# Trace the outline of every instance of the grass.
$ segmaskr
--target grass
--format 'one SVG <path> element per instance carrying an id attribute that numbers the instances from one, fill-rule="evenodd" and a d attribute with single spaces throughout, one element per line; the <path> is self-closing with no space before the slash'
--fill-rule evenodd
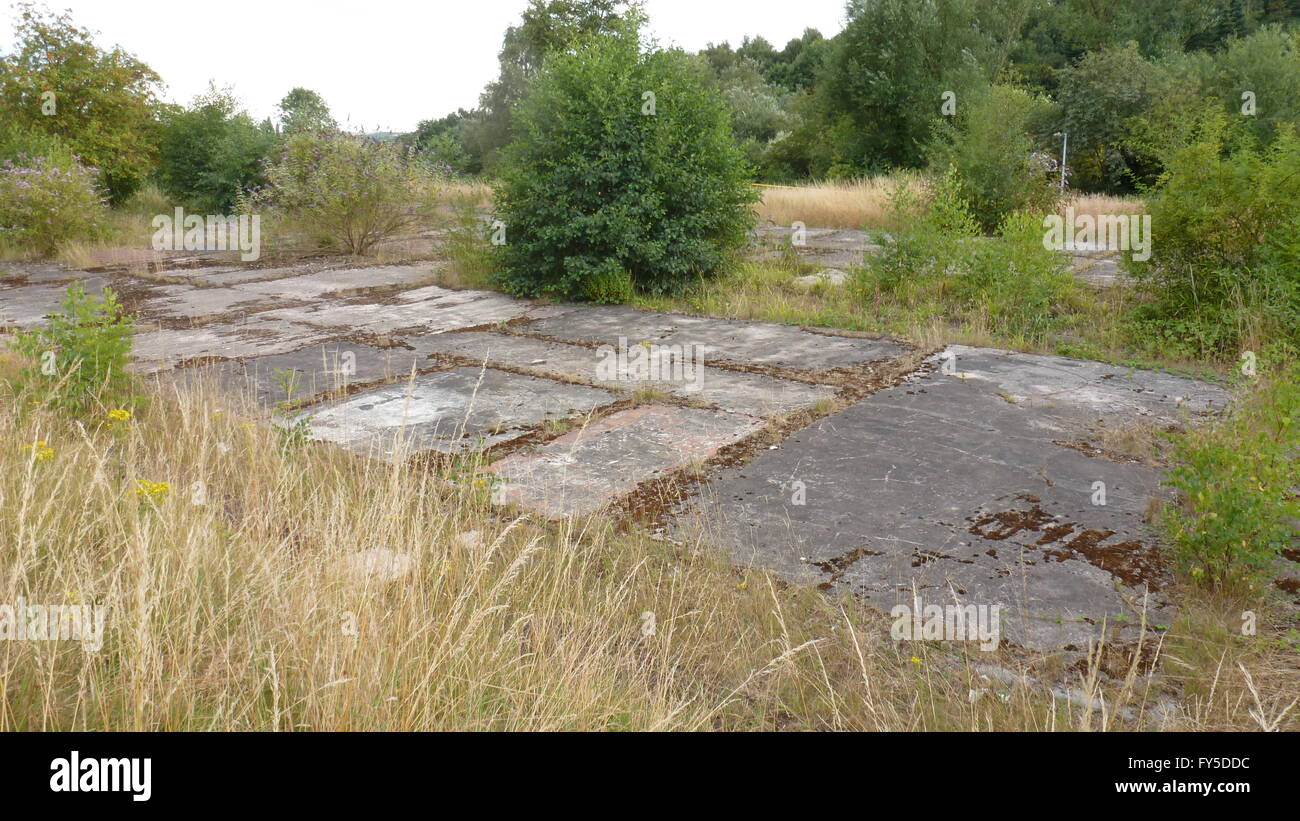
<path id="1" fill-rule="evenodd" d="M 82 424 L 4 395 L 0 430 L 0 536 L 9 547 L 0 576 L 0 602 L 94 603 L 109 612 L 104 646 L 92 654 L 74 642 L 0 641 L 0 730 L 599 730 L 884 730 L 1145 728 L 1144 713 L 1129 721 L 1069 708 L 1030 680 L 1003 685 L 983 679 L 975 666 L 995 662 L 1019 674 L 1058 675 L 1047 662 L 888 639 L 889 620 L 846 598 L 834 598 L 731 563 L 702 537 L 675 546 L 598 517 L 559 525 L 495 513 L 469 465 L 446 471 L 360 459 L 320 445 L 285 448 L 262 412 L 196 383 L 186 388 L 151 386 L 145 409 L 127 423 Z M 1177 720 L 1218 728 L 1255 727 L 1244 674 L 1230 666 L 1204 682 L 1200 665 L 1184 674 L 1205 692 Z M 1261 640 L 1241 658 L 1268 713 L 1289 687 L 1278 660 L 1282 651 Z M 1158 696 L 1159 688 L 1066 674 L 1073 685 L 1140 708 Z M 410 572 L 394 581 L 358 569 L 355 553 L 381 548 L 409 558 Z"/>
<path id="2" fill-rule="evenodd" d="M 786 226 L 800 220 L 808 227 L 887 230 L 894 226 L 889 211 L 889 201 L 899 184 L 920 181 L 917 175 L 899 173 L 850 181 L 830 181 L 798 186 L 763 186 L 761 200 L 755 209 L 759 219 Z"/>
<path id="3" fill-rule="evenodd" d="M 897 218 L 890 210 L 890 200 L 900 185 L 913 185 L 925 192 L 929 184 L 926 175 L 914 172 L 896 172 L 892 174 L 849 181 L 829 181 L 796 186 L 762 186 L 762 198 L 756 209 L 758 219 L 787 226 L 799 220 L 809 227 L 889 231 L 898 228 Z M 1063 214 L 1065 206 L 1072 206 L 1077 214 L 1126 214 L 1141 213 L 1145 207 L 1141 199 L 1094 194 L 1070 194 L 1058 210 Z"/>

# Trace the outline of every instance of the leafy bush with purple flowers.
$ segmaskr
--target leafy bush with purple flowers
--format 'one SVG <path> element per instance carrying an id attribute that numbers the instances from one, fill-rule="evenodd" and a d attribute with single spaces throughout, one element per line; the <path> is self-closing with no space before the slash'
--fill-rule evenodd
<path id="1" fill-rule="evenodd" d="M 440 177 L 435 167 L 398 145 L 342 133 L 312 133 L 295 136 L 266 169 L 267 184 L 255 192 L 245 208 L 267 207 L 285 214 L 318 243 L 360 256 L 382 241 L 412 231 L 425 216 Z"/>
<path id="2" fill-rule="evenodd" d="M 108 211 L 106 202 L 98 188 L 95 173 L 76 160 L 62 164 L 46 157 L 21 156 L 0 162 L 0 245 L 31 248 L 44 255 L 52 255 L 66 242 L 98 236 L 104 229 Z"/>

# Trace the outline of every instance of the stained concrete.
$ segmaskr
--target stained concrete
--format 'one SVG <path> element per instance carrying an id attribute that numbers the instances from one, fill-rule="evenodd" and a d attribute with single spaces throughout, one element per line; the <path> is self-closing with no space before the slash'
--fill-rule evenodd
<path id="1" fill-rule="evenodd" d="M 373 291 L 397 288 L 413 288 L 430 284 L 443 263 L 424 263 L 415 265 L 392 265 L 357 268 L 339 268 L 292 276 L 270 279 L 261 278 L 236 284 L 237 289 L 259 295 L 297 299 L 315 299 L 326 297 L 360 295 Z"/>
<path id="2" fill-rule="evenodd" d="M 1089 360 L 1000 351 L 955 345 L 945 349 L 953 358 L 946 367 L 955 372 L 949 377 L 984 392 L 991 391 L 1006 402 L 1043 411 L 1040 426 L 1058 425 L 1059 420 L 1104 420 L 1113 426 L 1134 423 L 1174 424 L 1225 409 L 1232 395 L 1224 388 L 1196 380 L 1153 371 L 1141 371 Z M 932 358 L 931 363 L 942 364 L 941 355 Z"/>
<path id="3" fill-rule="evenodd" d="M 48 325 L 47 316 L 60 311 L 60 304 L 66 297 L 67 285 L 45 284 L 33 284 L 0 288 L 0 328 L 11 327 L 27 329 Z M 102 277 L 81 278 L 79 284 L 90 294 L 100 296 L 108 281 Z"/>
<path id="4" fill-rule="evenodd" d="M 138 306 L 139 315 L 146 320 L 180 320 L 198 324 L 226 315 L 264 310 L 282 305 L 282 301 L 268 295 L 250 293 L 225 287 L 212 287 L 202 288 L 187 284 L 162 284 L 151 286 Z"/>
<path id="5" fill-rule="evenodd" d="M 730 547 L 739 562 L 773 568 L 798 581 L 848 588 L 885 611 L 920 592 L 925 603 L 1004 605 L 1004 638 L 1038 649 L 1081 648 L 1104 618 L 1121 618 L 1119 633 L 1130 637 L 1145 594 L 1150 624 L 1168 623 L 1167 574 L 1154 555 L 1155 534 L 1145 522 L 1151 501 L 1164 495 L 1157 469 L 1091 457 L 1053 442 L 1098 418 L 1114 426 L 1134 420 L 1141 408 L 1157 419 L 1176 413 L 1173 397 L 1184 395 L 1190 408 L 1207 407 L 1225 397 L 1219 390 L 1156 373 L 1119 371 L 1097 363 L 957 347 L 959 376 L 936 371 L 873 395 L 787 438 L 777 449 L 760 451 L 747 466 L 723 470 L 677 520 L 679 529 L 705 528 Z M 1104 483 L 1104 506 L 1097 502 L 1097 482 Z"/>
<path id="6" fill-rule="evenodd" d="M 571 385 L 490 369 L 463 367 L 417 377 L 408 384 L 404 381 L 302 411 L 314 437 L 336 443 L 352 451 L 390 459 L 421 451 L 434 450 L 446 453 L 465 453 L 517 438 L 528 428 L 552 420 L 578 416 L 618 399 L 617 395 L 599 388 Z"/>
<path id="7" fill-rule="evenodd" d="M 270 317 L 309 325 L 319 328 L 341 329 L 379 334 L 426 334 L 510 321 L 528 315 L 534 308 L 533 304 L 493 292 L 479 291 L 455 291 L 435 286 L 426 286 L 380 300 L 330 300 L 299 308 L 278 309 L 267 313 Z"/>
<path id="8" fill-rule="evenodd" d="M 750 417 L 718 411 L 652 404 L 621 411 L 557 438 L 531 453 L 512 454 L 488 467 L 501 483 L 497 496 L 498 501 L 519 506 L 552 518 L 594 512 L 610 501 L 635 489 L 638 484 L 713 455 L 718 449 L 758 430 L 762 423 Z"/>
<path id="9" fill-rule="evenodd" d="M 326 330 L 269 316 L 264 312 L 235 321 L 214 323 L 193 328 L 139 330 L 135 337 L 133 370 L 145 374 L 167 369 L 188 361 L 202 358 L 237 359 L 285 353 L 327 341 L 340 335 Z"/>
<path id="10" fill-rule="evenodd" d="M 563 340 L 584 341 L 615 345 L 621 336 L 630 345 L 645 341 L 660 345 L 701 346 L 705 362 L 718 361 L 739 365 L 768 365 L 794 371 L 852 367 L 902 354 L 906 349 L 892 341 L 831 335 L 803 330 L 795 326 L 704 317 L 639 310 L 620 306 L 599 306 L 558 317 L 535 321 L 519 329 L 523 333 L 549 336 Z"/>
<path id="11" fill-rule="evenodd" d="M 728 411 L 766 418 L 807 407 L 836 394 L 832 387 L 704 366 L 694 381 L 671 380 L 641 381 L 604 380 L 598 370 L 598 352 L 589 347 L 547 341 L 523 336 L 486 332 L 459 332 L 407 338 L 405 342 L 420 352 L 453 354 L 484 362 L 499 364 L 539 374 L 593 382 L 613 390 L 634 391 L 645 386 L 687 400 L 709 403 Z"/>
<path id="12" fill-rule="evenodd" d="M 234 393 L 250 395 L 257 403 L 270 407 L 285 402 L 304 402 L 327 393 L 365 385 L 406 379 L 414 366 L 417 370 L 427 368 L 430 364 L 426 357 L 401 346 L 384 348 L 347 341 L 339 341 L 313 345 L 288 353 L 257 357 L 244 361 L 233 360 L 168 372 L 162 379 L 169 381 L 214 378 L 226 389 Z"/>
<path id="13" fill-rule="evenodd" d="M 89 272 L 66 268 L 61 265 L 53 263 L 19 262 L 0 262 L 0 289 L 9 286 L 47 284 L 70 284 L 77 281 L 96 280 L 101 279 L 100 275 Z"/>

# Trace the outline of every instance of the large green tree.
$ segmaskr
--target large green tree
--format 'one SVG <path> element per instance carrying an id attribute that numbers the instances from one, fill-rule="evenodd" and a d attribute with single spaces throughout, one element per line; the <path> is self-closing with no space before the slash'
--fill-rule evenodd
<path id="1" fill-rule="evenodd" d="M 481 117 L 474 121 L 464 140 L 480 158 L 480 164 L 491 166 L 498 152 L 510 140 L 512 131 L 511 109 L 524 95 L 532 79 L 538 75 L 549 56 L 571 50 L 588 37 L 615 32 L 622 20 L 624 0 L 529 0 L 529 5 L 522 15 L 520 23 L 507 29 L 499 56 L 499 76 L 485 88 L 480 100 Z"/>
<path id="2" fill-rule="evenodd" d="M 67 14 L 55 14 L 31 4 L 18 5 L 17 49 L 0 59 L 0 116 L 11 125 L 57 136 L 86 163 L 96 169 L 114 202 L 128 197 L 152 171 L 157 148 L 158 128 L 155 116 L 160 77 L 144 63 L 117 47 L 106 51 L 95 45 L 91 31 L 76 26 Z"/>
<path id="3" fill-rule="evenodd" d="M 329 131 L 335 130 L 337 125 L 326 102 L 318 93 L 301 87 L 295 87 L 278 103 L 279 122 L 282 133 L 291 136 L 299 133 Z"/>

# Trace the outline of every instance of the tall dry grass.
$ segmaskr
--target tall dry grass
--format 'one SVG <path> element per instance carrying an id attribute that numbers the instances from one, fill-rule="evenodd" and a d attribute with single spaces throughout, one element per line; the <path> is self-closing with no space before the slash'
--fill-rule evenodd
<path id="1" fill-rule="evenodd" d="M 890 199 L 901 184 L 921 184 L 921 176 L 911 173 L 900 172 L 892 174 L 847 181 L 828 181 L 796 186 L 761 186 L 762 199 L 756 207 L 758 218 L 780 225 L 789 225 L 799 220 L 809 227 L 887 230 L 894 226 L 889 209 Z"/>
<path id="2" fill-rule="evenodd" d="M 988 654 L 940 643 L 898 643 L 889 639 L 888 620 L 856 604 L 737 567 L 703 540 L 676 545 L 618 529 L 603 517 L 556 525 L 494 511 L 470 461 L 433 467 L 372 461 L 323 446 L 293 445 L 255 408 L 198 383 L 149 388 L 150 404 L 126 424 L 62 418 L 7 393 L 0 400 L 0 603 L 95 604 L 107 609 L 107 630 L 97 653 L 70 641 L 0 641 L 0 730 L 348 730 L 841 729 L 878 730 L 1146 728 L 1156 726 L 1142 707 L 1157 698 L 1161 684 L 1139 678 L 1107 681 L 1008 652 Z M 1249 666 L 1259 697 L 1252 697 L 1237 666 L 1220 664 L 1174 718 L 1187 728 L 1253 728 L 1252 709 L 1274 717 L 1291 681 L 1275 673 L 1276 655 L 1262 641 L 1233 651 Z M 1086 694 L 1105 694 L 1107 713 L 1071 707 L 1034 681 L 1056 678 Z M 988 662 L 1034 677 L 1007 682 L 982 677 Z M 153 498 L 137 493 L 138 480 L 170 483 Z M 409 560 L 409 571 L 381 561 L 380 547 Z M 1211 654 L 1181 661 L 1198 677 Z M 1117 706 L 1139 710 L 1132 720 L 1116 717 Z"/>

